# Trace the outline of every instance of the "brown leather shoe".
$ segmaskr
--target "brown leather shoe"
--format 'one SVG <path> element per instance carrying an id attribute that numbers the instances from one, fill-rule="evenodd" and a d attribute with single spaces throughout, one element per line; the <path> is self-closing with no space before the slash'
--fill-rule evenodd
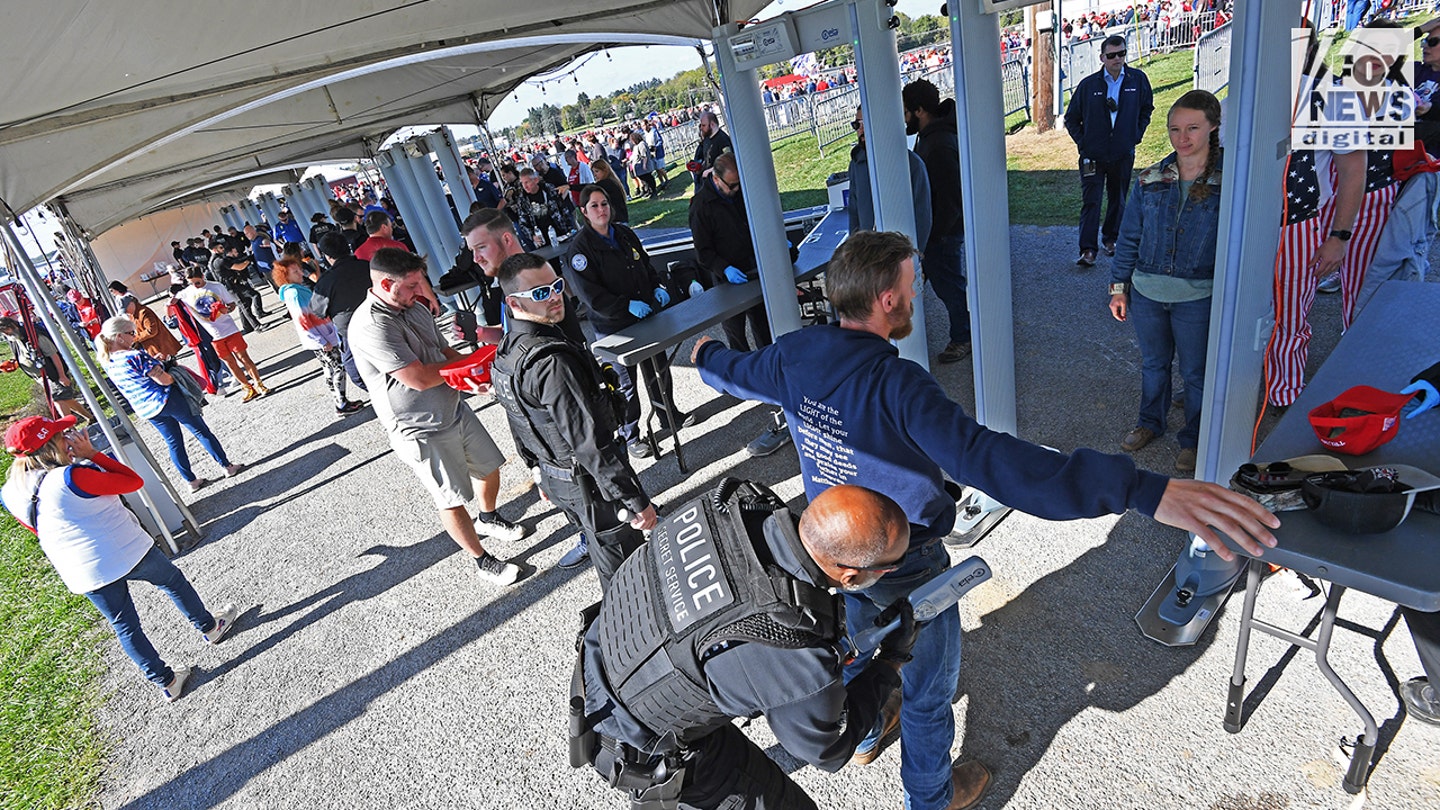
<path id="1" fill-rule="evenodd" d="M 1122 449 L 1127 452 L 1134 452 L 1140 450 L 1151 442 L 1156 436 L 1154 431 L 1145 427 L 1134 427 L 1124 438 L 1121 443 Z"/>
<path id="2" fill-rule="evenodd" d="M 952 777 L 953 797 L 946 810 L 966 810 L 977 805 L 986 794 L 991 783 L 991 773 L 987 767 L 976 759 L 956 765 L 952 768 Z"/>
<path id="3" fill-rule="evenodd" d="M 898 730 L 900 723 L 900 715 L 902 703 L 902 692 L 901 688 L 895 688 L 891 693 L 882 707 L 880 717 L 883 722 L 882 731 L 872 747 L 863 750 L 858 747 L 852 759 L 853 764 L 862 765 L 869 764 L 878 758 L 884 746 L 885 740 Z"/>

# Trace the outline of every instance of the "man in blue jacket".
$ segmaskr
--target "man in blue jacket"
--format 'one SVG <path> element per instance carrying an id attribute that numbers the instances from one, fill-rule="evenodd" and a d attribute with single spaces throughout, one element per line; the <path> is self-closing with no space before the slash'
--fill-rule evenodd
<path id="1" fill-rule="evenodd" d="M 1138 69 L 1126 67 L 1127 46 L 1124 36 L 1112 35 L 1102 43 L 1102 69 L 1084 78 L 1074 90 L 1065 115 L 1065 127 L 1078 148 L 1083 197 L 1080 226 L 1078 265 L 1093 266 L 1097 255 L 1097 228 L 1101 231 L 1105 253 L 1113 256 L 1133 169 L 1135 146 L 1142 140 L 1154 109 L 1153 96 L 1148 77 Z M 1099 214 L 1102 190 L 1106 197 L 1106 215 L 1101 229 Z"/>
<path id="2" fill-rule="evenodd" d="M 1055 521 L 1135 510 L 1204 538 L 1224 560 L 1235 556 L 1217 537 L 1217 528 L 1255 557 L 1274 544 L 1279 521 L 1250 499 L 1210 483 L 1166 477 L 1137 469 L 1129 457 L 1082 449 L 1068 456 L 983 427 L 947 396 L 936 380 L 919 365 L 902 359 L 891 342 L 911 333 L 914 298 L 914 247 L 903 233 L 867 231 L 852 235 L 834 254 L 827 271 L 827 290 L 840 323 L 806 328 L 781 336 L 769 348 L 737 353 L 706 337 L 697 342 L 691 357 L 705 382 L 725 394 L 782 405 L 799 454 L 806 495 L 812 499 L 831 485 L 851 484 L 879 491 L 899 503 L 911 525 L 911 545 L 901 566 L 861 592 L 845 594 L 847 623 L 853 632 L 872 623 L 881 610 L 949 567 L 949 556 L 941 540 L 952 530 L 956 516 L 955 499 L 945 491 L 943 474 L 1029 514 Z M 978 803 L 990 783 L 990 771 L 976 760 L 951 766 L 954 720 L 950 702 L 959 673 L 961 640 L 958 608 L 953 606 L 925 625 L 902 676 L 901 775 L 908 807 L 914 810 L 962 810 Z"/>

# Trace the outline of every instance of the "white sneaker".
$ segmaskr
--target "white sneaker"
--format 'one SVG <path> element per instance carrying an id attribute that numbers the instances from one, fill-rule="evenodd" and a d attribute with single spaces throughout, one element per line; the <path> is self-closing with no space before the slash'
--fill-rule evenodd
<path id="1" fill-rule="evenodd" d="M 512 523 L 502 517 L 496 512 L 493 520 L 487 520 L 477 516 L 474 522 L 477 533 L 484 537 L 511 542 L 519 540 L 528 535 L 529 531 L 523 524 Z"/>
<path id="2" fill-rule="evenodd" d="M 168 703 L 172 703 L 179 699 L 190 676 L 192 671 L 190 667 L 180 667 L 173 670 L 173 677 L 169 684 L 161 688 L 163 699 Z"/>
<path id="3" fill-rule="evenodd" d="M 518 580 L 520 571 L 515 564 L 500 560 L 488 552 L 475 560 L 482 579 L 501 587 L 512 585 Z"/>
<path id="4" fill-rule="evenodd" d="M 234 624 L 238 611 L 237 607 L 232 603 L 228 603 L 221 608 L 219 613 L 215 615 L 216 625 L 211 631 L 203 634 L 207 643 L 211 645 L 217 645 L 232 628 Z"/>

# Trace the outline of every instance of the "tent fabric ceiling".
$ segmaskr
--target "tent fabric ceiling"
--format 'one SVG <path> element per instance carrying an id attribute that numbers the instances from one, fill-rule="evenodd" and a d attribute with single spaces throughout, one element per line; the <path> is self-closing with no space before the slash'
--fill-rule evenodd
<path id="1" fill-rule="evenodd" d="M 178 199 L 216 196 L 221 189 L 195 190 L 235 176 L 283 165 L 360 157 L 400 126 L 474 121 L 476 106 L 485 116 L 519 83 L 588 51 L 636 39 L 673 42 L 708 39 L 717 20 L 754 17 L 770 0 L 622 0 L 614 2 L 451 0 L 340 0 L 319 4 L 252 0 L 241 15 L 202 4 L 160 2 L 100 3 L 89 0 L 25 0 L 0 33 L 8 76 L 0 88 L 0 197 L 17 212 L 59 198 L 78 224 L 95 234 Z"/>

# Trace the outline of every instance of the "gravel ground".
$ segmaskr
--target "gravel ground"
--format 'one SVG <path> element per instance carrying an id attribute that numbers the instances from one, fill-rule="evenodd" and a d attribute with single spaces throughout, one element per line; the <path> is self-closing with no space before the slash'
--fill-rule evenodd
<path id="1" fill-rule="evenodd" d="M 274 393 L 251 404 L 219 399 L 205 414 L 233 457 L 253 468 L 204 490 L 190 502 L 208 537 L 178 562 L 212 607 L 233 600 L 243 609 L 236 633 L 209 649 L 153 588 L 134 589 L 149 635 L 171 663 L 197 666 L 185 698 L 166 706 L 111 642 L 100 726 L 112 744 L 99 802 L 106 808 L 451 808 L 622 808 L 626 803 L 589 772 L 566 765 L 564 716 L 577 609 L 599 597 L 593 569 L 562 571 L 552 567 L 576 538 L 561 516 L 539 501 L 518 460 L 503 468 L 502 512 L 531 526 L 530 537 L 492 549 L 525 565 L 526 579 L 505 592 L 489 588 L 443 532 L 423 488 L 393 455 L 372 413 L 336 419 L 311 354 L 299 350 L 290 322 L 271 316 L 269 329 L 251 336 L 252 351 Z M 982 758 L 996 774 L 985 808 L 1345 808 L 1357 805 L 1342 789 L 1336 741 L 1361 730 L 1357 720 L 1312 664 L 1272 638 L 1256 637 L 1250 657 L 1251 714 L 1241 734 L 1226 734 L 1220 724 L 1237 631 L 1238 600 L 1192 648 L 1168 649 L 1143 639 L 1130 619 L 1174 561 L 1183 534 L 1136 515 L 1054 524 L 1017 513 L 977 547 L 997 574 L 964 601 L 965 662 L 956 698 L 957 756 Z M 1015 227 L 1013 233 L 1020 435 L 1065 450 L 1087 445 L 1112 450 L 1132 423 L 1140 379 L 1133 332 L 1105 312 L 1106 260 L 1087 270 L 1071 264 L 1074 229 Z M 1353 591 L 1344 601 L 1331 658 L 1382 723 L 1381 755 L 1371 780 L 1367 806 L 1413 810 L 1440 808 L 1440 729 L 1402 718 L 1394 685 L 1420 673 L 1413 647 L 1392 606 Z M 669 456 L 639 463 L 642 480 L 662 506 L 679 504 L 728 474 L 757 478 L 796 501 L 802 492 L 793 451 L 750 460 L 742 447 L 768 424 L 764 407 L 714 394 L 688 365 L 688 342 L 675 370 L 677 398 L 706 418 L 684 434 L 693 474 L 682 476 Z M 872 765 L 827 775 L 793 761 L 758 720 L 748 729 L 826 808 L 899 807 L 898 749 L 892 746 Z M 1299 628 L 1316 618 L 1321 604 L 1299 580 L 1281 575 L 1265 586 L 1260 615 Z M 1338 337 L 1338 297 L 1322 297 L 1315 310 L 1317 359 Z M 972 406 L 970 368 L 965 363 L 937 368 L 937 376 L 959 402 Z M 1137 454 L 1142 465 L 1168 473 L 1177 449 L 1169 435 Z M 504 450 L 513 446 L 499 406 L 471 400 Z M 944 309 L 928 299 L 930 346 L 944 346 Z M 214 465 L 192 446 L 199 474 L 215 475 Z"/>

